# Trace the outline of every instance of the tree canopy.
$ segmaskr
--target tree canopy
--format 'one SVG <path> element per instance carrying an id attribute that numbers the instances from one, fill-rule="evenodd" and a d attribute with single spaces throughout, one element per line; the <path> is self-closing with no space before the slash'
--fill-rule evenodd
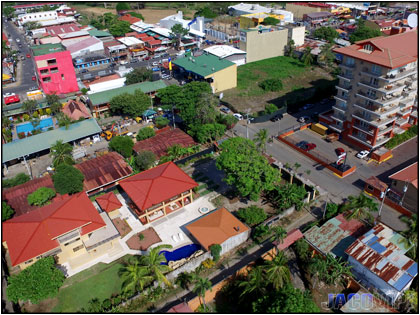
<path id="1" fill-rule="evenodd" d="M 150 98 L 144 93 L 139 89 L 135 90 L 134 94 L 124 93 L 113 97 L 110 101 L 110 108 L 113 113 L 120 113 L 128 115 L 134 118 L 142 115 L 145 110 L 150 106 L 151 102 Z"/>
<path id="2" fill-rule="evenodd" d="M 222 151 L 216 161 L 217 168 L 224 171 L 226 175 L 225 180 L 229 185 L 235 185 L 241 196 L 248 197 L 253 200 L 257 200 L 262 191 L 269 191 L 273 189 L 275 184 L 278 180 L 278 172 L 268 164 L 267 160 L 263 156 L 259 154 L 253 141 L 239 137 L 235 137 L 224 141 L 221 146 Z"/>
<path id="3" fill-rule="evenodd" d="M 148 69 L 144 67 L 139 67 L 141 68 L 136 68 L 125 76 L 126 78 L 126 85 L 128 85 L 146 81 L 151 81 L 152 77 L 153 71 Z"/>
<path id="4" fill-rule="evenodd" d="M 212 19 L 217 17 L 218 15 L 217 13 L 212 10 L 213 9 L 207 6 L 206 6 L 201 8 L 200 8 L 195 12 L 194 17 L 198 17 L 201 16 L 205 18 Z"/>
<path id="5" fill-rule="evenodd" d="M 27 196 L 28 203 L 31 205 L 42 206 L 48 203 L 48 201 L 52 199 L 56 194 L 56 193 L 53 189 L 46 187 L 40 187 L 35 191 Z"/>
<path id="6" fill-rule="evenodd" d="M 39 260 L 16 275 L 12 275 L 8 280 L 8 286 L 6 290 L 9 300 L 15 303 L 22 301 L 30 301 L 33 303 L 37 303 L 44 299 L 53 297 L 57 295 L 59 289 L 65 280 L 65 276 L 60 270 L 55 267 L 55 262 L 53 256 L 48 257 L 39 259 Z"/>
<path id="7" fill-rule="evenodd" d="M 12 17 L 15 11 L 15 9 L 11 6 L 4 6 L 2 9 L 3 14 L 7 17 Z"/>
<path id="8" fill-rule="evenodd" d="M 140 172 L 148 169 L 153 165 L 157 158 L 156 156 L 153 152 L 149 151 L 143 151 L 139 152 L 135 159 L 135 163 Z"/>
<path id="9" fill-rule="evenodd" d="M 125 2 L 118 2 L 116 6 L 116 11 L 119 12 L 121 11 L 130 10 L 131 8 L 129 4 Z"/>
<path id="10" fill-rule="evenodd" d="M 271 17 L 266 17 L 265 19 L 264 17 L 263 24 L 266 25 L 276 25 L 281 22 L 279 21 L 281 20 Z"/>
<path id="11" fill-rule="evenodd" d="M 4 188 L 8 188 L 16 186 L 24 183 L 30 180 L 31 179 L 30 176 L 24 173 L 18 173 L 15 177 L 8 179 L 3 179 L 2 182 L 2 187 Z"/>
<path id="12" fill-rule="evenodd" d="M 313 35 L 314 37 L 326 40 L 332 43 L 333 41 L 334 43 L 334 39 L 339 37 L 339 33 L 333 28 L 328 26 L 329 27 L 322 26 L 314 31 Z"/>
<path id="13" fill-rule="evenodd" d="M 139 130 L 136 137 L 137 141 L 141 141 L 149 138 L 154 136 L 155 134 L 155 132 L 153 128 L 148 127 L 144 127 Z"/>
<path id="14" fill-rule="evenodd" d="M 267 219 L 267 215 L 263 209 L 258 207 L 254 205 L 251 206 L 246 208 L 242 208 L 237 211 L 236 215 L 248 225 L 251 226 L 257 225 Z"/>
<path id="15" fill-rule="evenodd" d="M 7 220 L 11 218 L 15 212 L 14 211 L 11 207 L 12 206 L 8 205 L 5 201 L 2 201 L 2 222 Z"/>
<path id="16" fill-rule="evenodd" d="M 109 32 L 114 36 L 123 36 L 127 33 L 131 31 L 131 27 L 130 29 L 131 24 L 127 21 L 116 20 L 109 28 Z"/>
<path id="17" fill-rule="evenodd" d="M 67 194 L 72 194 L 83 191 L 83 184 L 84 176 L 81 171 L 74 167 L 66 164 L 62 164 L 56 167 L 55 173 L 52 177 L 54 185 L 55 190 L 62 195 Z"/>
<path id="18" fill-rule="evenodd" d="M 177 47 L 179 48 L 180 46 L 182 37 L 188 34 L 188 30 L 184 28 L 183 28 L 182 24 L 175 24 L 171 29 L 171 34 L 177 41 Z"/>
<path id="19" fill-rule="evenodd" d="M 115 151 L 127 158 L 131 156 L 132 154 L 134 143 L 132 139 L 128 136 L 114 136 L 109 143 L 109 148 L 113 151 Z"/>
<path id="20" fill-rule="evenodd" d="M 225 133 L 226 127 L 225 125 L 217 123 L 210 123 L 208 124 L 202 124 L 192 125 L 191 130 L 187 132 L 192 136 L 200 143 L 207 143 L 220 138 Z"/>
<path id="21" fill-rule="evenodd" d="M 362 19 L 358 19 L 358 24 L 354 32 L 351 34 L 349 39 L 352 44 L 358 41 L 359 41 L 380 36 L 384 36 L 383 35 L 379 29 L 369 28 L 371 27 L 366 26 L 365 21 Z"/>
<path id="22" fill-rule="evenodd" d="M 63 143 L 63 140 L 58 140 L 51 146 L 50 151 L 50 155 L 53 159 L 52 165 L 55 167 L 62 164 L 66 164 L 70 165 L 74 164 L 74 161 L 72 155 L 73 147 L 68 143 Z"/>

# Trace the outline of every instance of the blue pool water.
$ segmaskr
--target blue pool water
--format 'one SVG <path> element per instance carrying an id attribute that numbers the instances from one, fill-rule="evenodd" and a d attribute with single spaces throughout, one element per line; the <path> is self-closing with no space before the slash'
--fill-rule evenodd
<path id="1" fill-rule="evenodd" d="M 201 246 L 197 244 L 190 244 L 185 246 L 184 246 L 177 249 L 171 252 L 164 250 L 158 254 L 163 253 L 167 261 L 176 261 L 182 259 L 182 258 L 186 258 L 190 256 L 195 252 L 201 249 Z M 166 263 L 161 263 L 164 264 L 168 264 Z"/>
<path id="2" fill-rule="evenodd" d="M 16 132 L 19 133 L 24 132 L 26 135 L 28 132 L 32 132 L 34 129 L 33 125 L 29 122 L 27 123 L 16 126 Z M 53 121 L 52 117 L 48 117 L 50 118 L 47 118 L 40 120 L 40 124 L 38 125 L 36 129 L 40 129 L 44 131 L 48 128 L 53 126 Z"/>

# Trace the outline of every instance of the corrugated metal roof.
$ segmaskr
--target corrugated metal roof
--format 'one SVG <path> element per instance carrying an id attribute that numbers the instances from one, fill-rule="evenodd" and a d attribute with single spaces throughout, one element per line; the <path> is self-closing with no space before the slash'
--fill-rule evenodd
<path id="1" fill-rule="evenodd" d="M 76 123 L 70 125 L 67 131 L 64 126 L 57 129 L 14 141 L 2 145 L 3 163 L 9 161 L 34 153 L 49 149 L 57 140 L 63 140 L 64 143 L 87 137 L 91 135 L 99 133 L 102 131 L 95 119 L 89 119 Z"/>
<path id="2" fill-rule="evenodd" d="M 409 248 L 405 247 L 401 241 L 403 237 L 389 228 L 381 224 L 378 224 L 366 234 L 358 238 L 345 252 L 356 260 L 365 267 L 400 292 L 418 273 L 418 264 L 404 255 Z"/>
<path id="3" fill-rule="evenodd" d="M 214 55 L 208 54 L 204 54 L 196 57 L 185 57 L 177 59 L 172 62 L 176 65 L 183 68 L 187 71 L 195 73 L 203 77 L 207 76 L 237 64 L 225 59 L 220 59 Z"/>
<path id="4" fill-rule="evenodd" d="M 113 97 L 125 93 L 134 94 L 134 91 L 138 89 L 142 90 L 144 93 L 148 93 L 153 92 L 166 87 L 165 81 L 161 80 L 157 80 L 159 81 L 149 82 L 150 81 L 130 85 L 122 87 L 101 92 L 92 94 L 91 93 L 89 97 L 91 101 L 93 106 L 104 104 L 108 103 Z"/>

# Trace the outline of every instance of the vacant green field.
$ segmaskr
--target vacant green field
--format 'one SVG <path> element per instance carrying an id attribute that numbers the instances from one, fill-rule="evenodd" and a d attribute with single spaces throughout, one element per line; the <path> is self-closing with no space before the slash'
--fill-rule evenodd
<path id="1" fill-rule="evenodd" d="M 97 297 L 101 302 L 106 299 L 111 297 L 112 293 L 120 293 L 122 282 L 118 274 L 119 269 L 124 265 L 118 263 L 111 265 L 99 264 L 74 276 L 67 279 L 58 294 L 58 305 L 51 311 L 58 313 L 74 313 L 78 311 L 82 308 L 86 308 L 90 300 Z"/>

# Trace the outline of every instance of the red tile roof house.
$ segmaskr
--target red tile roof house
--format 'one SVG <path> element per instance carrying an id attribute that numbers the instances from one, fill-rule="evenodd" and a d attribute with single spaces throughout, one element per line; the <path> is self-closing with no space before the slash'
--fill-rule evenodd
<path id="1" fill-rule="evenodd" d="M 118 246 L 120 236 L 105 212 L 99 213 L 85 193 L 81 192 L 70 196 L 66 195 L 56 199 L 53 203 L 31 212 L 6 221 L 2 223 L 3 241 L 3 246 L 7 249 L 12 266 L 24 269 L 43 257 L 54 256 L 58 264 L 63 264 L 71 270 L 79 267 L 105 254 L 116 245 Z"/>
<path id="2" fill-rule="evenodd" d="M 167 149 L 173 145 L 178 144 L 184 147 L 188 147 L 196 144 L 192 137 L 185 133 L 181 130 L 177 128 L 173 129 L 168 128 L 157 131 L 156 135 L 150 138 L 140 141 L 136 142 L 133 149 L 136 153 L 143 151 L 150 151 L 154 153 L 158 158 L 167 154 Z"/>
<path id="3" fill-rule="evenodd" d="M 87 119 L 91 117 L 91 116 L 88 110 L 84 104 L 78 101 L 70 100 L 65 105 L 62 110 L 63 114 L 65 114 L 65 115 L 73 120 L 77 120 L 83 117 L 83 118 Z"/>
<path id="4" fill-rule="evenodd" d="M 406 208 L 414 212 L 418 212 L 418 198 L 419 194 L 418 185 L 418 161 L 412 164 L 389 176 L 389 179 L 392 181 L 391 186 L 393 191 L 399 195 L 401 201 L 401 205 Z"/>
<path id="5" fill-rule="evenodd" d="M 110 219 L 114 219 L 120 215 L 119 209 L 123 206 L 120 201 L 115 194 L 112 191 L 107 193 L 96 198 L 96 201 L 102 210 L 106 212 L 110 218 Z"/>
<path id="6" fill-rule="evenodd" d="M 130 24 L 134 24 L 134 23 L 142 21 L 140 18 L 135 17 L 130 14 L 126 14 L 118 18 L 118 20 L 125 21 L 129 22 Z"/>
<path id="7" fill-rule="evenodd" d="M 127 204 L 137 215 L 142 224 L 146 224 L 163 217 L 170 213 L 182 208 L 193 201 L 193 188 L 199 185 L 176 165 L 172 162 L 168 162 L 125 179 L 119 182 L 120 186 L 131 200 Z"/>
<path id="8" fill-rule="evenodd" d="M 40 86 L 45 94 L 65 94 L 79 91 L 77 80 L 73 64 L 71 55 L 69 51 L 62 51 L 60 52 L 51 53 L 34 57 L 37 73 L 39 78 Z"/>

